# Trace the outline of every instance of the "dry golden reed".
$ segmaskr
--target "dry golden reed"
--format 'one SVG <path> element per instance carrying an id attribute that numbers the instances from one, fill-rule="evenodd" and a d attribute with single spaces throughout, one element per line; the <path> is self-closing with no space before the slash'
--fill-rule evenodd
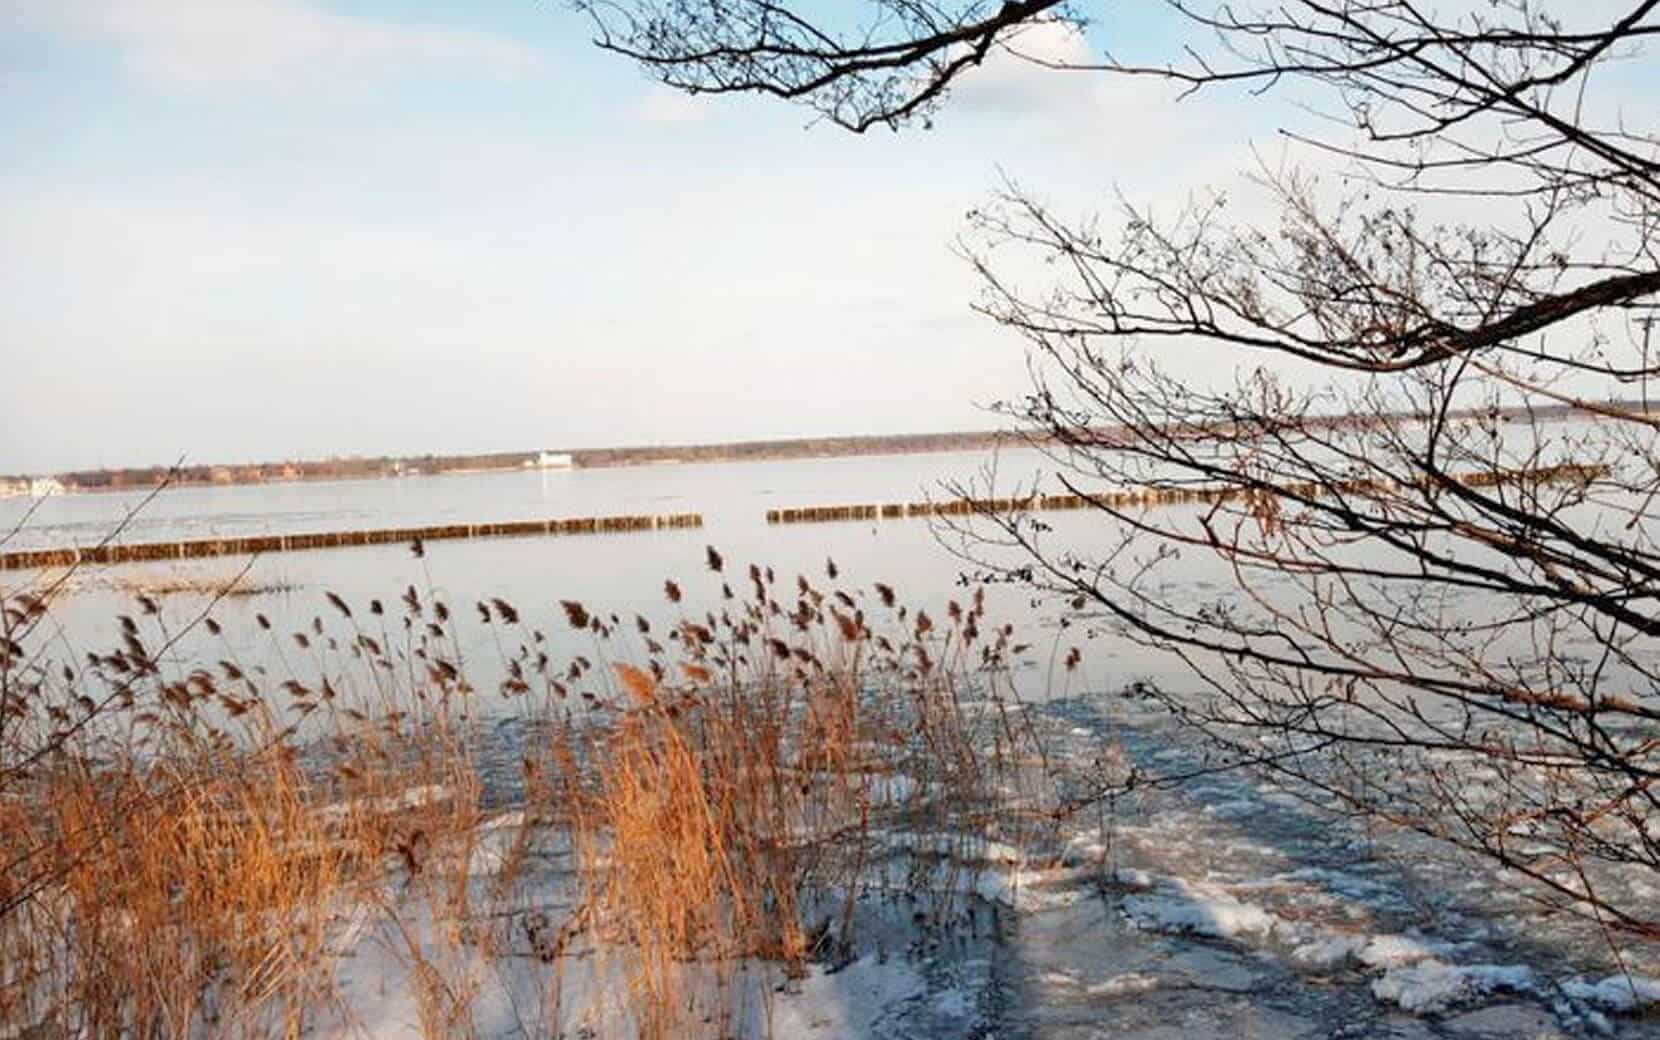
<path id="1" fill-rule="evenodd" d="M 559 1031 L 565 964 L 575 946 L 617 965 L 626 981 L 633 1032 L 650 1037 L 683 1036 L 693 1020 L 724 1028 L 708 994 L 730 992 L 739 965 L 764 961 L 799 976 L 815 958 L 845 957 L 853 945 L 854 907 L 887 829 L 1011 837 L 998 805 L 1041 789 L 1027 773 L 1037 735 L 1008 690 L 1009 629 L 983 625 L 984 599 L 948 607 L 948 627 L 899 605 L 893 587 L 819 589 L 803 575 L 781 591 L 771 568 L 749 567 L 745 597 L 722 585 L 718 611 L 689 612 L 676 581 L 663 583 L 673 616 L 660 629 L 558 600 L 569 658 L 556 664 L 554 642 L 500 597 L 475 604 L 497 650 L 495 691 L 527 725 L 512 795 L 504 793 L 500 764 L 482 762 L 481 692 L 463 664 L 457 618 L 432 590 L 405 589 L 401 616 L 324 592 L 329 611 L 289 630 L 264 613 L 256 614 L 257 662 L 211 618 L 169 627 L 165 602 L 146 595 L 114 650 L 59 669 L 37 648 L 45 609 L 27 595 L 6 603 L 0 673 L 0 1036 L 41 1027 L 84 1036 L 290 1036 L 351 1015 L 336 987 L 335 962 L 368 929 L 404 968 L 424 1036 L 466 1034 L 481 986 L 476 963 L 524 972 L 523 936 L 545 970 L 533 1034 Z M 539 924 L 523 908 L 538 884 L 536 846 L 559 839 L 575 849 L 577 900 L 565 921 Z M 522 816 L 505 851 L 492 827 L 506 807 Z M 962 698 L 969 682 L 991 685 L 969 709 Z M 703 562 L 720 574 L 727 563 L 711 546 Z"/>

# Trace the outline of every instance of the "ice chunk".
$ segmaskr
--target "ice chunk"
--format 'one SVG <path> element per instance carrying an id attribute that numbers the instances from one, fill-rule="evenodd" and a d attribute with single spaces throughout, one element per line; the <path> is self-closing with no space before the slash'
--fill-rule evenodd
<path id="1" fill-rule="evenodd" d="M 1357 951 L 1356 959 L 1369 968 L 1384 969 L 1402 967 L 1426 960 L 1446 951 L 1446 947 L 1406 935 L 1387 934 L 1374 936 Z"/>
<path id="2" fill-rule="evenodd" d="M 1264 937 L 1272 932 L 1279 919 L 1259 905 L 1243 902 L 1219 887 L 1177 879 L 1154 894 L 1128 896 L 1123 903 L 1124 911 L 1136 926 L 1145 930 L 1179 934 L 1184 933 L 1224 938 L 1234 938 L 1245 935 Z"/>
<path id="3" fill-rule="evenodd" d="M 1439 1012 L 1464 1001 L 1496 991 L 1532 992 L 1534 987 L 1531 969 L 1518 965 L 1452 965 L 1432 958 L 1404 966 L 1392 968 L 1372 983 L 1372 990 L 1377 999 L 1396 1004 L 1406 1011 L 1418 1014 Z"/>
<path id="4" fill-rule="evenodd" d="M 1576 978 L 1563 983 L 1562 989 L 1569 997 L 1613 1012 L 1630 1012 L 1660 1003 L 1660 980 L 1640 975 L 1615 974 L 1593 983 L 1583 978 Z"/>
<path id="5" fill-rule="evenodd" d="M 1113 977 L 1089 986 L 1086 992 L 1092 996 L 1112 998 L 1137 995 L 1160 988 L 1161 982 L 1156 976 L 1136 972 L 1132 972 Z"/>
<path id="6" fill-rule="evenodd" d="M 1367 937 L 1360 935 L 1332 935 L 1300 945 L 1291 952 L 1293 960 L 1306 967 L 1323 970 L 1339 967 L 1352 958 L 1358 959 L 1358 953 L 1367 943 Z"/>

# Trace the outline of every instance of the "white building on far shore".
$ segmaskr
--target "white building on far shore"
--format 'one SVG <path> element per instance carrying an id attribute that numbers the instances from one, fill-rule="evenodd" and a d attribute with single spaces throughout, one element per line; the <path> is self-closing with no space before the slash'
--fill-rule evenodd
<path id="1" fill-rule="evenodd" d="M 574 467 L 573 456 L 569 453 L 558 453 L 543 451 L 537 455 L 536 467 L 542 469 L 569 469 Z"/>
<path id="2" fill-rule="evenodd" d="M 36 477 L 29 481 L 27 493 L 32 497 L 39 498 L 62 494 L 66 491 L 64 485 L 57 479 L 50 477 Z"/>

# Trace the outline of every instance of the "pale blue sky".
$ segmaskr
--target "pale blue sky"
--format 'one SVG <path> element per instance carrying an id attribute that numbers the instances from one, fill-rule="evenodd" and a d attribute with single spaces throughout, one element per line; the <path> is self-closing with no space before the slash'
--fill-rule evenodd
<path id="1" fill-rule="evenodd" d="M 588 23 L 558 2 L 273 0 L 0 0 L 0 473 L 162 462 L 521 449 L 993 426 L 980 406 L 1026 387 L 1022 344 L 967 311 L 976 286 L 949 244 L 1002 169 L 1069 208 L 1108 204 L 1111 189 L 1171 197 L 1244 168 L 1253 137 L 1279 117 L 1260 100 L 1167 104 L 1167 87 L 993 64 L 965 83 L 934 131 L 856 136 L 809 122 L 805 111 L 746 98 L 695 102 L 656 88 L 636 68 L 590 47 Z M 1103 9 L 1097 19 L 1119 48 L 1167 45 L 1172 26 Z M 1058 36 L 1046 45 L 1065 51 L 1086 44 Z"/>

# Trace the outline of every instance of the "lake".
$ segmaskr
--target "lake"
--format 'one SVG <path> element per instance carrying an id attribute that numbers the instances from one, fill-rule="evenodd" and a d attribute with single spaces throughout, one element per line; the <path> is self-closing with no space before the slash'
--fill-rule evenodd
<path id="1" fill-rule="evenodd" d="M 940 453 L 568 470 L 529 470 L 371 480 L 167 489 L 149 501 L 142 491 L 0 500 L 0 532 L 17 528 L 6 549 L 93 545 L 124 523 L 119 540 L 136 542 L 632 514 L 699 513 L 703 528 L 620 534 L 429 541 L 420 560 L 403 544 L 221 558 L 82 568 L 54 609 L 56 657 L 79 661 L 88 650 L 107 650 L 119 642 L 118 614 L 134 612 L 134 591 L 184 589 L 164 598 L 174 628 L 206 607 L 206 597 L 187 590 L 211 589 L 237 577 L 250 594 L 231 597 L 212 608 L 241 651 L 257 656 L 256 615 L 268 616 L 278 632 L 297 630 L 330 613 L 324 594 L 331 591 L 359 609 L 377 597 L 390 605 L 409 586 L 452 607 L 461 651 L 487 650 L 474 664 L 495 658 L 495 632 L 475 622 L 474 603 L 498 596 L 551 636 L 556 653 L 582 652 L 564 621 L 560 601 L 578 601 L 599 616 L 640 614 L 657 621 L 721 608 L 723 580 L 743 596 L 748 563 L 770 568 L 789 587 L 802 574 L 822 588 L 843 587 L 863 605 L 875 603 L 874 582 L 895 587 L 901 602 L 942 616 L 950 599 L 968 596 L 962 576 L 978 568 L 964 554 L 1005 563 L 1024 562 L 1020 553 L 965 540 L 959 527 L 938 518 L 770 525 L 767 510 L 819 505 L 892 503 L 954 498 L 965 485 L 976 495 L 1059 492 L 1054 460 L 1031 448 L 995 452 Z M 986 591 L 991 617 L 1017 625 L 1016 641 L 1034 646 L 1025 693 L 1044 694 L 1057 682 L 1049 660 L 1077 644 L 1084 652 L 1083 669 L 1064 685 L 1111 691 L 1142 679 L 1193 685 L 1185 666 L 1129 643 L 1096 617 L 1063 629 L 1064 604 L 1039 604 L 1021 587 L 993 586 Z M 1173 606 L 1234 599 L 1232 575 L 1213 554 L 1191 552 L 1160 567 L 1159 595 Z M 1097 513 L 1042 513 L 1049 550 L 1104 553 L 1115 535 L 1114 524 Z M 39 582 L 40 574 L 0 571 L 0 592 Z M 662 593 L 666 578 L 685 586 L 686 600 L 671 610 Z M 725 575 L 711 574 L 705 563 L 706 545 L 716 547 L 727 561 Z M 1301 597 L 1301 586 L 1268 573 L 1261 584 Z M 1577 653 L 1595 652 L 1583 638 L 1574 641 Z M 836 561 L 840 580 L 828 580 L 829 560 Z"/>
<path id="2" fill-rule="evenodd" d="M 665 578 L 682 584 L 692 613 L 721 608 L 723 579 L 742 596 L 749 562 L 768 567 L 792 589 L 798 573 L 826 589 L 839 586 L 873 603 L 875 581 L 895 587 L 901 601 L 942 617 L 951 598 L 966 599 L 962 575 L 975 569 L 959 533 L 941 520 L 914 519 L 769 526 L 766 510 L 812 505 L 886 503 L 957 497 L 952 488 L 966 484 L 1008 495 L 1038 486 L 1058 492 L 1051 461 L 1034 449 L 998 453 L 948 453 L 572 470 L 533 470 L 373 480 L 167 489 L 147 502 L 145 492 L 58 496 L 35 503 L 20 499 L 0 500 L 0 524 L 10 531 L 35 507 L 6 548 L 91 545 L 125 522 L 119 540 L 134 542 L 630 514 L 700 513 L 703 528 L 622 534 L 431 541 L 417 560 L 405 544 L 269 554 L 252 561 L 235 557 L 83 568 L 53 611 L 63 658 L 75 659 L 118 642 L 117 614 L 134 612 L 134 591 L 210 587 L 236 577 L 255 594 L 228 598 L 212 610 L 231 636 L 256 643 L 255 614 L 267 615 L 278 631 L 297 629 L 330 612 L 323 593 L 331 591 L 359 609 L 375 597 L 391 604 L 408 585 L 453 607 L 464 649 L 489 645 L 494 636 L 475 622 L 474 602 L 500 596 L 552 636 L 567 629 L 559 601 L 577 600 L 599 615 L 666 617 Z M 1049 649 L 1079 641 L 1018 587 L 988 589 L 990 614 L 1020 627 L 1019 640 Z M 1097 643 L 1087 662 L 1099 671 L 1078 676 L 1097 689 L 1153 676 L 1169 663 L 1144 660 L 1128 646 Z M 1053 543 L 1085 549 L 1107 529 L 1100 516 L 1063 512 L 1044 515 Z M 1199 596 L 1217 588 L 1221 571 L 1184 566 L 1181 593 Z M 164 597 L 175 626 L 205 605 L 207 597 L 186 591 Z M 727 561 L 724 576 L 708 571 L 705 546 L 715 546 Z M 0 572 L 0 587 L 14 589 L 41 576 Z M 981 546 L 991 559 L 1016 560 L 1009 553 Z M 840 571 L 838 582 L 826 575 L 831 559 Z"/>

